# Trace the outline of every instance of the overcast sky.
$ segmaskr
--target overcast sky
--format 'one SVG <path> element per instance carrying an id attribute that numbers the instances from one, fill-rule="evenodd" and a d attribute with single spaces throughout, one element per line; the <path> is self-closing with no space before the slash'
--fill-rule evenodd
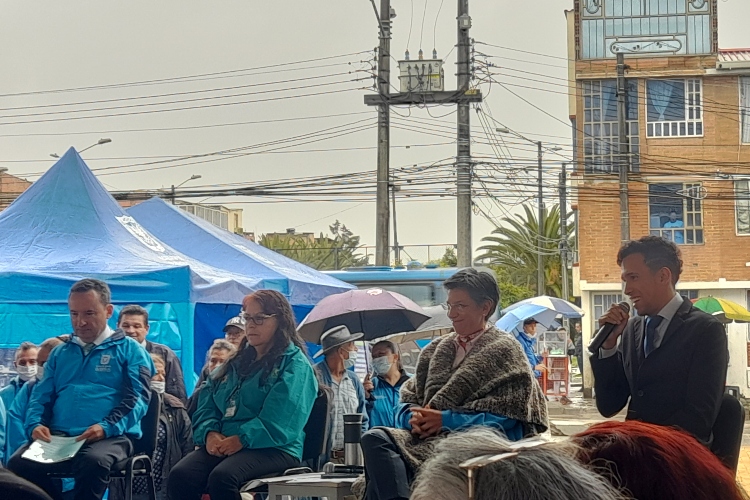
<path id="1" fill-rule="evenodd" d="M 375 112 L 362 104 L 371 82 L 368 71 L 372 48 L 378 44 L 376 20 L 369 0 L 199 2 L 182 0 L 112 2 L 43 0 L 4 2 L 0 24 L 0 166 L 7 166 L 12 174 L 35 179 L 55 162 L 48 154 L 64 152 L 70 145 L 82 150 L 104 136 L 114 141 L 82 154 L 92 168 L 96 170 L 109 189 L 123 190 L 170 187 L 198 174 L 203 177 L 184 186 L 194 187 L 367 171 L 376 168 Z M 488 97 L 482 109 L 500 123 L 533 139 L 566 149 L 544 155 L 550 176 L 570 154 L 566 81 L 566 41 L 564 9 L 572 7 L 572 0 L 537 0 L 529 2 L 502 0 L 471 0 L 470 5 L 476 49 L 488 55 L 505 87 L 482 85 Z M 261 199 L 216 198 L 205 201 L 244 208 L 244 229 L 261 233 L 295 228 L 299 231 L 325 231 L 333 220 L 340 219 L 367 244 L 374 244 L 374 201 L 353 200 L 304 202 Z M 445 58 L 446 87 L 455 88 L 455 1 L 430 0 L 392 0 L 397 14 L 393 28 L 392 55 L 401 60 L 408 44 L 413 59 L 421 47 L 429 55 L 434 47 Z M 455 106 L 429 109 L 395 109 L 392 136 L 391 167 L 438 163 L 455 155 L 452 128 Z M 455 243 L 455 198 L 398 201 L 399 240 L 401 244 Z M 721 48 L 750 47 L 750 0 L 724 0 L 719 2 L 719 42 Z M 484 132 L 474 112 L 474 154 L 488 158 L 511 154 L 517 165 L 534 161 L 535 152 L 532 146 L 507 144 L 509 149 L 493 149 L 488 143 L 499 139 Z M 503 206 L 485 197 L 478 201 L 488 215 L 500 217 L 524 196 L 524 187 L 511 187 L 491 191 L 507 204 Z M 178 158 L 250 146 L 265 153 L 194 164 Z M 492 224 L 481 214 L 474 217 L 474 243 L 492 231 Z M 332 128 L 349 133 L 335 137 L 316 136 L 291 142 L 287 139 Z M 115 87 L 71 92 L 32 92 L 99 86 Z M 126 86 L 119 84 L 197 76 L 203 77 Z M 320 62 L 286 64 L 324 57 Z M 502 181 L 504 169 L 491 174 Z M 549 113 L 552 117 L 524 102 L 522 98 Z M 273 147 L 256 145 L 282 140 Z M 558 195 L 549 188 L 550 203 Z"/>

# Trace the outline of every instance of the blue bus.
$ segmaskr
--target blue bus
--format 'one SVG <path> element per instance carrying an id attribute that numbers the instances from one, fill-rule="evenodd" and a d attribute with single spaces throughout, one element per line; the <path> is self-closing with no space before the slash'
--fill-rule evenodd
<path id="1" fill-rule="evenodd" d="M 348 268 L 338 271 L 326 271 L 326 274 L 356 286 L 361 289 L 377 287 L 402 294 L 423 307 L 433 306 L 444 304 L 447 299 L 447 294 L 443 286 L 444 281 L 457 272 L 461 268 L 435 268 L 431 267 L 417 268 L 398 268 L 375 266 Z"/>

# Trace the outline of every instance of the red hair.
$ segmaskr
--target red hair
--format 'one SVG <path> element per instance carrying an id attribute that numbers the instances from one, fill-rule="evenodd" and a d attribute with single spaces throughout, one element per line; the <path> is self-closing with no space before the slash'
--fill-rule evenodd
<path id="1" fill-rule="evenodd" d="M 617 422 L 608 421 L 596 424 L 572 437 L 572 441 L 580 446 L 579 459 L 603 472 L 617 486 L 622 488 L 639 500 L 679 500 L 690 499 L 745 500 L 746 496 L 737 484 L 733 473 L 707 448 L 686 432 L 673 428 L 636 421 Z"/>

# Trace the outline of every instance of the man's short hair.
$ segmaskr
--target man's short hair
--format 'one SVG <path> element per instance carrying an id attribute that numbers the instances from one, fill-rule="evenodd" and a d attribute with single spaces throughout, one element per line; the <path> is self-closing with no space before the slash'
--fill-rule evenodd
<path id="1" fill-rule="evenodd" d="M 34 349 L 38 349 L 38 346 L 28 341 L 23 341 L 16 350 L 14 357 L 17 358 L 23 353 L 29 350 Z"/>
<path id="2" fill-rule="evenodd" d="M 499 289 L 495 278 L 489 273 L 471 268 L 466 268 L 457 272 L 445 281 L 443 285 L 447 290 L 460 289 L 465 290 L 476 303 L 481 305 L 486 301 L 490 301 L 492 305 L 490 311 L 485 320 L 489 319 L 495 311 L 500 299 Z"/>
<path id="3" fill-rule="evenodd" d="M 98 295 L 100 300 L 103 305 L 108 306 L 111 302 L 111 292 L 109 287 L 105 282 L 96 279 L 86 278 L 73 284 L 68 295 L 75 293 L 86 293 L 93 290 Z"/>
<path id="4" fill-rule="evenodd" d="M 671 271 L 672 277 L 672 284 L 675 285 L 681 275 L 683 263 L 681 259 L 681 253 L 676 244 L 661 237 L 657 236 L 645 236 L 639 239 L 627 242 L 620 249 L 617 256 L 617 264 L 621 265 L 624 259 L 633 254 L 642 254 L 646 265 L 654 273 L 665 267 Z"/>
<path id="5" fill-rule="evenodd" d="M 148 326 L 149 322 L 149 317 L 148 313 L 146 309 L 139 305 L 127 305 L 119 312 L 117 320 L 118 326 L 123 317 L 128 315 L 135 316 L 142 316 L 144 319 L 145 326 Z"/>
<path id="6" fill-rule="evenodd" d="M 69 336 L 65 335 L 60 336 L 52 337 L 45 340 L 39 345 L 40 349 L 47 349 L 51 351 L 56 346 L 68 341 Z M 61 338 L 66 337 L 68 338 Z"/>

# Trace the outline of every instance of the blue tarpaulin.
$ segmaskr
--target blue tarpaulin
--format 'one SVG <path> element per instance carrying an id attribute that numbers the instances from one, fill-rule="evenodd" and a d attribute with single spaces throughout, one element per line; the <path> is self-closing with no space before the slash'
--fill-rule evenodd
<path id="1" fill-rule="evenodd" d="M 71 332 L 67 308 L 67 294 L 72 283 L 84 277 L 98 278 L 107 282 L 112 290 L 112 302 L 118 307 L 131 303 L 145 305 L 151 314 L 150 339 L 167 344 L 185 359 L 193 360 L 195 304 L 238 305 L 243 296 L 262 286 L 262 280 L 212 267 L 182 254 L 155 238 L 120 207 L 86 165 L 76 151 L 71 147 L 58 162 L 5 210 L 0 213 L 0 348 L 12 348 L 26 340 L 38 343 L 51 336 Z M 218 333 L 227 318 L 217 318 Z"/>
<path id="2" fill-rule="evenodd" d="M 151 234 L 174 249 L 192 258 L 215 267 L 250 277 L 258 282 L 258 288 L 272 289 L 283 293 L 292 304 L 297 320 L 301 321 L 323 297 L 355 288 L 349 284 L 329 276 L 242 237 L 220 228 L 159 198 L 154 198 L 126 210 L 132 217 Z M 221 305 L 200 305 L 196 306 L 196 332 L 207 326 L 210 319 L 218 314 L 237 313 L 239 308 L 233 307 L 220 311 Z M 196 352 L 202 352 L 210 346 L 211 339 L 196 337 Z M 195 366 L 203 365 L 203 359 L 195 359 Z M 220 327 L 215 333 L 220 333 Z"/>

